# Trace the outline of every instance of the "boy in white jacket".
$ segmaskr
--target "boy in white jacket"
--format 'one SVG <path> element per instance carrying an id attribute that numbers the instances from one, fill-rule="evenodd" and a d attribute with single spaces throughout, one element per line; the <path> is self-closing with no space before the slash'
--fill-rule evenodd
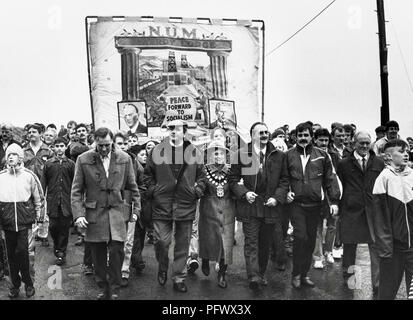
<path id="1" fill-rule="evenodd" d="M 42 208 L 44 198 L 42 189 L 39 180 L 34 173 L 23 166 L 23 151 L 21 147 L 16 144 L 11 144 L 6 151 L 6 155 L 7 169 L 0 172 L 0 220 L 5 234 L 5 238 L 10 275 L 12 286 L 9 292 L 9 298 L 16 298 L 19 294 L 21 282 L 25 284 L 26 297 L 30 297 L 35 294 L 35 290 L 33 286 L 33 280 L 30 274 L 30 269 L 28 249 L 28 230 L 32 228 L 33 223 L 42 221 L 44 213 Z"/>

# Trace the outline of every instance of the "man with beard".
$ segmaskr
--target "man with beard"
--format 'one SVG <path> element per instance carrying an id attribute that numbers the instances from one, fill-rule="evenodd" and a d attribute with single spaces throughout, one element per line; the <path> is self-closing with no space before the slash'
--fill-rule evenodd
<path id="1" fill-rule="evenodd" d="M 316 237 L 325 191 L 328 195 L 330 203 L 330 213 L 337 216 L 338 210 L 338 202 L 341 196 L 338 180 L 333 168 L 332 160 L 325 151 L 313 146 L 311 142 L 313 134 L 312 127 L 309 123 L 301 123 L 296 127 L 297 145 L 286 153 L 287 157 L 287 166 L 289 175 L 291 191 L 287 195 L 287 199 L 288 203 L 292 203 L 291 212 L 292 225 L 294 230 L 293 254 L 292 286 L 297 289 L 303 286 L 314 287 L 315 285 L 308 275 L 312 260 L 312 256 L 315 246 Z"/>
<path id="2" fill-rule="evenodd" d="M 133 104 L 129 103 L 123 106 L 123 110 L 124 118 L 125 122 L 129 128 L 128 134 L 147 133 L 147 128 L 144 124 L 139 121 L 139 111 L 137 107 Z"/>
<path id="3" fill-rule="evenodd" d="M 245 238 L 244 253 L 250 289 L 255 290 L 261 285 L 266 286 L 268 283 L 265 277 L 273 234 L 277 235 L 276 244 L 277 255 L 286 258 L 285 250 L 282 238 L 282 234 L 280 204 L 285 203 L 288 189 L 288 173 L 286 165 L 286 155 L 275 148 L 269 140 L 269 133 L 267 125 L 261 121 L 253 124 L 250 130 L 251 142 L 246 147 L 240 149 L 232 160 L 229 182 L 231 190 L 235 194 L 237 201 L 236 219 L 243 223 L 243 230 Z"/>

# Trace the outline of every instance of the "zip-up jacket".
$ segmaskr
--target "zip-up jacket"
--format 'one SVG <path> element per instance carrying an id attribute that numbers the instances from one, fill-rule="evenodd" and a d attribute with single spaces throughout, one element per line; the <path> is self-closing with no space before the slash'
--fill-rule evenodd
<path id="1" fill-rule="evenodd" d="M 375 215 L 373 219 L 376 242 L 379 252 L 380 257 L 385 258 L 391 258 L 394 250 L 404 250 L 412 248 L 413 212 L 413 170 L 407 166 L 402 172 L 397 172 L 392 166 L 387 166 L 380 174 L 376 180 L 373 190 L 373 202 Z"/>
<path id="2" fill-rule="evenodd" d="M 18 232 L 18 231 L 31 228 L 31 225 L 36 221 L 42 221 L 44 217 L 44 200 L 43 191 L 39 180 L 33 172 L 21 166 L 6 169 L 0 172 L 0 220 L 4 230 L 13 231 Z"/>
<path id="3" fill-rule="evenodd" d="M 327 193 L 330 204 L 338 204 L 341 197 L 341 192 L 337 175 L 333 166 L 330 156 L 324 151 L 310 144 L 304 148 L 299 145 L 287 151 L 287 166 L 289 174 L 290 184 L 291 191 L 295 194 L 294 202 L 303 206 L 315 206 L 320 205 L 325 198 L 324 191 Z M 302 157 L 308 160 L 303 171 Z"/>
<path id="4" fill-rule="evenodd" d="M 29 143 L 24 149 L 24 166 L 28 169 L 35 173 L 40 180 L 43 173 L 44 165 L 48 159 L 53 158 L 54 154 L 45 143 L 42 143 L 39 149 L 35 155 Z"/>

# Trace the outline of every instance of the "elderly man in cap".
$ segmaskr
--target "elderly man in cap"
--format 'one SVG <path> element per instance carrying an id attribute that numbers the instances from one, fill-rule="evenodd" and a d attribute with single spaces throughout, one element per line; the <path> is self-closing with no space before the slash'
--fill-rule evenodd
<path id="1" fill-rule="evenodd" d="M 205 175 L 203 171 L 203 155 L 194 145 L 184 139 L 187 129 L 186 123 L 180 120 L 172 120 L 167 126 L 170 135 L 154 148 L 148 157 L 145 171 L 147 186 L 147 200 L 151 201 L 154 230 L 154 241 L 156 257 L 159 264 L 158 275 L 158 281 L 162 286 L 166 283 L 169 260 L 168 253 L 172 238 L 172 232 L 175 225 L 174 238 L 175 242 L 172 272 L 173 288 L 179 292 L 187 292 L 185 281 L 187 271 L 186 264 L 191 236 L 193 219 L 195 219 L 197 200 L 202 196 L 206 186 L 205 181 Z"/>

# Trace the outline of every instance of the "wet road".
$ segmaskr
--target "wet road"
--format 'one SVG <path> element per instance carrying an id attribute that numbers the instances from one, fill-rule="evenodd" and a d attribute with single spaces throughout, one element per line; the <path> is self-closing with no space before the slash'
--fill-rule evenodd
<path id="1" fill-rule="evenodd" d="M 342 276 L 341 261 L 337 260 L 333 265 L 328 265 L 322 270 L 310 269 L 310 276 L 316 284 L 315 288 L 307 288 L 298 290 L 291 288 L 291 258 L 289 258 L 286 272 L 276 271 L 275 264 L 270 261 L 267 271 L 268 286 L 254 292 L 250 290 L 246 279 L 245 264 L 243 254 L 243 236 L 240 231 L 236 236 L 237 244 L 234 248 L 234 264 L 228 267 L 228 288 L 222 289 L 217 286 L 216 274 L 211 265 L 211 273 L 209 277 L 204 276 L 199 268 L 194 275 L 189 275 L 186 283 L 188 287 L 188 293 L 178 293 L 173 290 L 171 280 L 162 288 L 157 282 L 157 265 L 154 255 L 153 245 L 145 244 L 143 255 L 147 266 L 141 275 L 131 274 L 129 286 L 121 290 L 120 299 L 137 300 L 172 300 L 176 299 L 183 300 L 187 299 L 204 300 L 208 299 L 223 300 L 321 300 L 372 300 L 368 246 L 359 244 L 357 263 L 358 275 L 354 285 L 355 289 L 351 290 L 343 283 Z M 92 276 L 83 276 L 82 267 L 83 248 L 72 245 L 77 238 L 71 234 L 66 266 L 58 267 L 54 265 L 54 258 L 51 246 L 47 248 L 38 246 L 36 250 L 36 261 L 35 265 L 36 275 L 35 283 L 36 295 L 30 299 L 71 300 L 94 300 L 98 292 Z M 7 280 L 1 280 L 0 285 L 0 300 L 7 299 L 8 285 Z M 404 279 L 397 298 L 406 299 Z M 23 292 L 18 299 L 26 299 Z"/>

